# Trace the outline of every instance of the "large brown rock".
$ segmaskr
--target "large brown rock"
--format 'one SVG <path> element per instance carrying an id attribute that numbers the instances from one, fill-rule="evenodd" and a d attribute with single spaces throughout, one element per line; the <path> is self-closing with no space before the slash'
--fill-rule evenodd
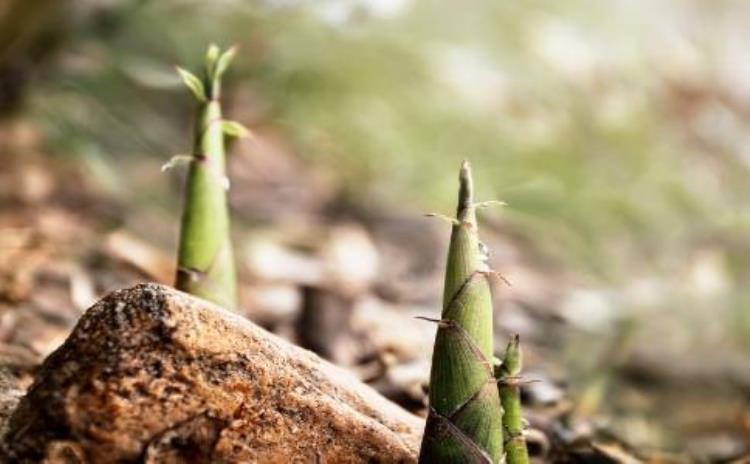
<path id="1" fill-rule="evenodd" d="M 110 294 L 86 312 L 66 342 L 44 362 L 34 384 L 12 416 L 5 446 L 10 462 L 85 462 L 102 463 L 125 462 L 267 462 L 415 462 L 422 421 L 393 404 L 347 373 L 312 354 L 282 340 L 233 313 L 164 286 L 145 284 Z"/>

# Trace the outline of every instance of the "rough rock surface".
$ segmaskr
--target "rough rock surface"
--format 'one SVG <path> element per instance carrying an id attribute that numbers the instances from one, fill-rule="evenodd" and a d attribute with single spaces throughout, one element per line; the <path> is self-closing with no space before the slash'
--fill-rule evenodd
<path id="1" fill-rule="evenodd" d="M 86 312 L 67 341 L 43 363 L 35 382 L 11 418 L 6 443 L 8 462 L 136 462 L 159 463 L 199 462 L 415 462 L 422 425 L 421 420 L 388 401 L 344 371 L 280 339 L 233 313 L 158 284 L 144 284 L 110 294 Z"/>

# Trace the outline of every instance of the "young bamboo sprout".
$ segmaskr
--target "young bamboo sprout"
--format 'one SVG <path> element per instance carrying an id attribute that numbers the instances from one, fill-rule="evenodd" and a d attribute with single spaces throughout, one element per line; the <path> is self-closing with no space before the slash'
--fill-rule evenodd
<path id="1" fill-rule="evenodd" d="M 493 328 L 491 296 L 487 270 L 480 250 L 470 167 L 465 161 L 461 168 L 457 218 L 453 226 L 447 261 L 442 316 L 438 323 L 430 381 L 429 403 L 430 409 L 420 453 L 420 463 L 500 463 L 503 455 L 502 410 L 491 363 L 493 352 Z"/>
<path id="2" fill-rule="evenodd" d="M 503 419 L 503 424 L 505 439 L 506 460 L 508 464 L 528 464 L 529 460 L 526 444 L 523 434 L 523 420 L 522 416 L 519 375 L 522 368 L 522 353 L 520 347 L 519 337 L 516 333 L 511 339 L 506 349 L 502 363 L 495 369 L 498 382 L 500 397 L 504 412 Z"/>
<path id="3" fill-rule="evenodd" d="M 224 136 L 244 136 L 245 130 L 239 123 L 223 120 L 220 106 L 221 80 L 235 53 L 234 47 L 222 53 L 216 45 L 211 45 L 206 54 L 205 71 L 202 79 L 181 68 L 176 68 L 183 81 L 198 102 L 197 116 L 195 124 L 193 153 L 189 158 L 189 169 L 181 225 L 176 282 L 177 288 L 229 308 L 236 307 L 236 274 L 230 235 L 230 221 L 227 200 L 228 180 L 226 176 Z M 172 161 L 180 161 L 177 156 Z"/>

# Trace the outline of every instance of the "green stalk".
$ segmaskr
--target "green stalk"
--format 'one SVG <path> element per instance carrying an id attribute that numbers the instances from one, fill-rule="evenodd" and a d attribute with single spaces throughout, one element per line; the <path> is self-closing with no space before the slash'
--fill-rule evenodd
<path id="1" fill-rule="evenodd" d="M 496 376 L 498 380 L 499 393 L 504 412 L 503 419 L 503 425 L 505 437 L 506 460 L 508 464 L 529 464 L 529 459 L 526 444 L 523 434 L 523 420 L 522 415 L 519 374 L 522 368 L 522 353 L 520 347 L 519 335 L 515 334 L 509 342 L 501 365 L 496 367 Z"/>
<path id="2" fill-rule="evenodd" d="M 491 363 L 493 352 L 493 321 L 491 295 L 487 270 L 480 249 L 470 167 L 466 161 L 461 167 L 457 217 L 453 226 L 447 261 L 442 315 L 438 323 L 430 380 L 430 409 L 420 453 L 420 463 L 500 463 L 503 455 L 502 409 Z"/>
<path id="3" fill-rule="evenodd" d="M 221 53 L 218 47 L 211 45 L 206 55 L 206 68 L 202 79 L 179 67 L 178 71 L 184 82 L 198 101 L 197 117 L 195 122 L 193 153 L 189 158 L 190 164 L 185 195 L 178 255 L 178 264 L 175 287 L 228 308 L 235 308 L 237 303 L 235 266 L 230 235 L 230 220 L 227 201 L 228 181 L 226 175 L 225 146 L 224 135 L 242 136 L 244 130 L 239 124 L 223 120 L 220 101 L 222 76 L 234 56 L 234 48 Z"/>

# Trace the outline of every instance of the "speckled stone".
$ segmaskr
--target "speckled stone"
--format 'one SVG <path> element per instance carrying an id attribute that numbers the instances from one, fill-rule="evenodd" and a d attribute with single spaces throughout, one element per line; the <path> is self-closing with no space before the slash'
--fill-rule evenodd
<path id="1" fill-rule="evenodd" d="M 384 398 L 346 372 L 269 333 L 236 314 L 162 285 L 144 284 L 110 294 L 87 311 L 65 343 L 44 362 L 33 385 L 12 416 L 6 438 L 6 460 L 13 462 L 145 462 L 149 463 L 254 462 L 264 463 L 315 462 L 341 463 L 356 462 L 415 462 L 423 422 Z"/>

